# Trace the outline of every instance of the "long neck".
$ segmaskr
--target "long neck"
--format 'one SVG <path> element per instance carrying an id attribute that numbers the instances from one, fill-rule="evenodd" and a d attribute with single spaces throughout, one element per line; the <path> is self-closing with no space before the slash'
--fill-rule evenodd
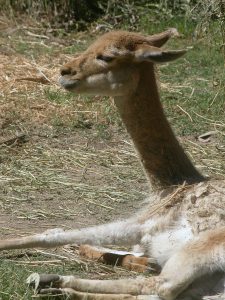
<path id="1" fill-rule="evenodd" d="M 203 176 L 197 171 L 185 153 L 175 137 L 173 132 L 164 114 L 162 106 L 160 102 L 155 75 L 154 68 L 151 64 L 143 64 L 140 68 L 140 79 L 137 88 L 133 94 L 122 98 L 116 96 L 115 102 L 124 123 L 133 141 L 148 179 L 149 179 L 153 189 L 158 188 L 164 188 L 173 185 L 181 184 L 185 181 L 189 183 L 199 182 L 204 180 Z"/>

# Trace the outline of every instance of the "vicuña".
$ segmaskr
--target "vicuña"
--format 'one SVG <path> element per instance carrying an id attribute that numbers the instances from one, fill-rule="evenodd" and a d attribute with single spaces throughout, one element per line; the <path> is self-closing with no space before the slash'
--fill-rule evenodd
<path id="1" fill-rule="evenodd" d="M 225 275 L 225 180 L 205 179 L 193 165 L 177 140 L 166 118 L 160 101 L 155 72 L 155 65 L 176 60 L 185 54 L 186 50 L 167 50 L 161 49 L 168 39 L 177 32 L 174 28 L 161 33 L 150 36 L 123 31 L 115 31 L 104 34 L 82 53 L 75 56 L 73 60 L 62 67 L 60 81 L 61 86 L 71 92 L 82 94 L 104 95 L 113 96 L 120 115 L 132 139 L 151 188 L 149 203 L 145 208 L 128 219 L 93 227 L 66 231 L 59 229 L 52 229 L 39 234 L 0 241 L 0 250 L 38 247 L 47 248 L 74 243 L 78 244 L 131 246 L 139 244 L 145 256 L 152 258 L 161 268 L 161 272 L 157 275 L 132 279 L 108 280 L 88 280 L 54 274 L 43 274 L 39 276 L 40 295 L 59 293 L 67 295 L 69 299 L 109 300 L 136 299 L 142 300 L 161 299 L 167 300 L 180 299 L 201 299 L 202 297 L 224 293 Z M 30 281 L 36 278 L 31 276 Z"/>

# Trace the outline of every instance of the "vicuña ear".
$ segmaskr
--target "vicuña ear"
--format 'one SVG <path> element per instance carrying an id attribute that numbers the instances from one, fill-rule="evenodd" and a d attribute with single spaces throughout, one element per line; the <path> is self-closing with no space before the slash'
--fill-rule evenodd
<path id="1" fill-rule="evenodd" d="M 148 35 L 147 40 L 146 38 L 148 44 L 151 45 L 155 47 L 160 47 L 164 45 L 171 37 L 178 37 L 179 35 L 179 34 L 176 28 L 171 28 L 163 32 L 149 36 Z"/>
<path id="2" fill-rule="evenodd" d="M 159 48 L 153 47 L 148 47 L 144 46 L 135 51 L 135 60 L 138 62 L 147 61 L 155 63 L 163 63 L 172 61 L 177 59 L 184 55 L 186 52 L 186 50 L 163 50 Z"/>

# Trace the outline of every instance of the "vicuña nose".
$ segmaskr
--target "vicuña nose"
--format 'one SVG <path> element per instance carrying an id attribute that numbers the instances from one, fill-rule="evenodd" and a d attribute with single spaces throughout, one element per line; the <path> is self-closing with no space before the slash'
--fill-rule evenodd
<path id="1" fill-rule="evenodd" d="M 70 75 L 72 72 L 72 71 L 71 67 L 63 67 L 60 72 L 62 76 L 66 75 Z"/>

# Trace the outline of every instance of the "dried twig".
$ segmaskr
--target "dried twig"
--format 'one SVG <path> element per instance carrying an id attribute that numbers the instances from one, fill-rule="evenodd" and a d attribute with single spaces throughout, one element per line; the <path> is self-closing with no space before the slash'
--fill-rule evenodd
<path id="1" fill-rule="evenodd" d="M 0 145 L 4 144 L 5 145 L 9 146 L 13 146 L 24 143 L 28 141 L 28 136 L 25 134 L 20 134 L 14 137 L 7 138 L 1 141 L 0 140 Z"/>

